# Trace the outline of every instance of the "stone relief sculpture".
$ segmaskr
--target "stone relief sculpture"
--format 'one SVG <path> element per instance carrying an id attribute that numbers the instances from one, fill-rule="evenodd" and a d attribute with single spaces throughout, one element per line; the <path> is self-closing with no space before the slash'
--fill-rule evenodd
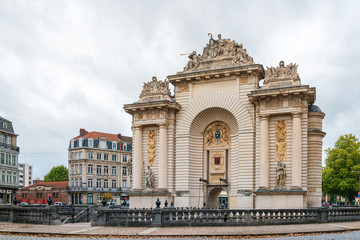
<path id="1" fill-rule="evenodd" d="M 155 187 L 153 186 L 154 180 L 154 176 L 152 171 L 149 165 L 147 167 L 147 171 L 145 177 L 145 187 L 148 189 L 152 189 Z"/>
<path id="2" fill-rule="evenodd" d="M 155 76 L 153 78 L 152 76 L 152 81 L 143 84 L 143 89 L 139 97 L 139 102 L 151 101 L 156 100 L 171 100 L 170 94 L 171 95 L 169 87 L 169 81 L 167 80 L 161 81 L 160 79 L 159 82 Z"/>
<path id="3" fill-rule="evenodd" d="M 286 166 L 285 163 L 281 162 L 278 162 L 276 168 L 276 189 L 285 189 L 286 176 L 286 172 L 285 170 Z"/>
<path id="4" fill-rule="evenodd" d="M 155 164 L 156 154 L 156 131 L 154 130 L 149 130 L 148 133 L 148 162 L 149 166 L 153 166 Z"/>
<path id="5" fill-rule="evenodd" d="M 209 146 L 214 146 L 225 145 L 230 144 L 230 132 L 229 128 L 225 123 L 219 122 L 215 122 L 208 126 L 204 134 L 205 144 Z"/>
<path id="6" fill-rule="evenodd" d="M 209 42 L 203 50 L 202 55 L 198 54 L 194 51 L 189 55 L 189 61 L 185 67 L 183 71 L 187 71 L 198 68 L 205 62 L 215 59 L 230 58 L 232 59 L 230 65 L 243 65 L 254 64 L 254 61 L 252 57 L 248 55 L 246 49 L 244 49 L 242 44 L 238 44 L 234 41 L 230 41 L 230 39 L 222 39 L 221 34 L 218 34 L 218 40 L 213 39 L 213 35 L 209 33 L 208 35 L 210 36 Z"/>
<path id="7" fill-rule="evenodd" d="M 267 67 L 267 69 L 265 72 L 265 81 L 277 79 L 299 79 L 299 74 L 298 76 L 297 69 L 298 65 L 296 64 L 290 63 L 289 65 L 285 66 L 284 61 L 280 61 L 279 66 L 280 67 Z"/>
<path id="8" fill-rule="evenodd" d="M 286 161 L 286 157 L 287 145 L 286 141 L 287 133 L 286 121 L 284 120 L 280 120 L 275 122 L 275 161 L 279 162 L 281 161 L 282 162 Z"/>

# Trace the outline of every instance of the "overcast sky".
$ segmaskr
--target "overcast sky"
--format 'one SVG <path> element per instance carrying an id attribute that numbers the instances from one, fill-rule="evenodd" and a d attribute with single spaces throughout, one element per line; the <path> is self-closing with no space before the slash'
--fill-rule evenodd
<path id="1" fill-rule="evenodd" d="M 78 135 L 80 127 L 90 131 L 100 131 L 131 136 L 131 118 L 123 109 L 123 105 L 136 101 L 142 89 L 143 82 L 150 81 L 154 75 L 161 79 L 182 70 L 188 58 L 179 54 L 194 51 L 201 52 L 208 41 L 208 33 L 219 34 L 243 44 L 256 63 L 266 66 L 278 66 L 280 60 L 297 63 L 302 83 L 317 88 L 317 104 L 326 114 L 323 129 L 327 134 L 324 140 L 324 149 L 331 147 L 340 135 L 350 133 L 360 137 L 359 121 L 360 117 L 359 97 L 360 89 L 358 73 L 360 69 L 360 6 L 357 1 L 210 1 L 122 1 L 118 0 L 76 1 L 33 1 L 0 0 L 0 116 L 12 121 L 15 132 L 19 134 L 18 145 L 21 151 L 19 161 L 34 165 L 34 178 L 43 176 L 54 166 L 63 164 L 67 166 L 67 150 L 70 139 Z"/>

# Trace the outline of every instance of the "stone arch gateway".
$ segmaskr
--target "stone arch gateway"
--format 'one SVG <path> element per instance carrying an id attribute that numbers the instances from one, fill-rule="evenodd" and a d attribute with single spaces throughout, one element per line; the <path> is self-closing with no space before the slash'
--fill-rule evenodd
<path id="1" fill-rule="evenodd" d="M 155 77 L 144 85 L 138 101 L 124 106 L 125 111 L 132 115 L 133 143 L 133 191 L 129 193 L 130 199 L 130 207 L 154 207 L 156 197 L 163 201 L 174 202 L 175 207 L 201 207 L 203 202 L 213 206 L 220 191 L 226 192 L 229 208 L 300 208 L 321 206 L 321 184 L 322 138 L 326 135 L 322 130 L 322 120 L 325 115 L 315 104 L 315 89 L 301 83 L 296 64 L 285 65 L 281 60 L 279 67 L 270 67 L 265 71 L 262 65 L 254 62 L 242 45 L 228 39 L 215 39 L 211 38 L 201 54 L 194 52 L 189 55 L 189 61 L 182 72 L 169 76 L 162 82 Z M 175 87 L 175 96 L 170 95 L 169 82 Z"/>

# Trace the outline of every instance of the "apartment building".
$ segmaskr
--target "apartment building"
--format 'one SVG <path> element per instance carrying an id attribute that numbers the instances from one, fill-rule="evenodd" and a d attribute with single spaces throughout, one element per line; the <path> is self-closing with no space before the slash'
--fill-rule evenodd
<path id="1" fill-rule="evenodd" d="M 17 146 L 17 134 L 15 134 L 12 123 L 8 120 L 0 117 L 0 204 L 12 204 L 12 201 L 15 196 L 16 192 L 19 187 L 18 176 L 19 176 L 18 161 L 18 157 L 20 150 Z"/>
<path id="2" fill-rule="evenodd" d="M 32 165 L 25 163 L 19 163 L 19 187 L 21 188 L 29 186 L 33 184 L 32 173 Z"/>
<path id="3" fill-rule="evenodd" d="M 70 140 L 68 160 L 69 166 L 69 182 L 68 191 L 70 204 L 101 204 L 100 196 L 106 193 L 110 193 L 117 204 L 121 204 L 124 199 L 128 199 L 127 193 L 132 189 L 132 138 L 116 134 L 97 132 L 95 131 L 89 132 L 81 128 L 79 136 Z"/>

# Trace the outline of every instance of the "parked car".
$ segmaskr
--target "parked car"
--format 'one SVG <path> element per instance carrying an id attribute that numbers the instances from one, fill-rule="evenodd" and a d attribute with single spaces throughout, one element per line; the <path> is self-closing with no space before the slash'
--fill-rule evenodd
<path id="1" fill-rule="evenodd" d="M 107 201 L 106 206 L 114 206 L 117 205 L 113 202 L 108 202 Z"/>
<path id="2" fill-rule="evenodd" d="M 28 205 L 30 204 L 26 202 L 22 202 L 18 205 Z"/>
<path id="3" fill-rule="evenodd" d="M 61 202 L 60 202 L 55 202 L 54 205 L 57 206 L 64 206 L 68 204 Z"/>

